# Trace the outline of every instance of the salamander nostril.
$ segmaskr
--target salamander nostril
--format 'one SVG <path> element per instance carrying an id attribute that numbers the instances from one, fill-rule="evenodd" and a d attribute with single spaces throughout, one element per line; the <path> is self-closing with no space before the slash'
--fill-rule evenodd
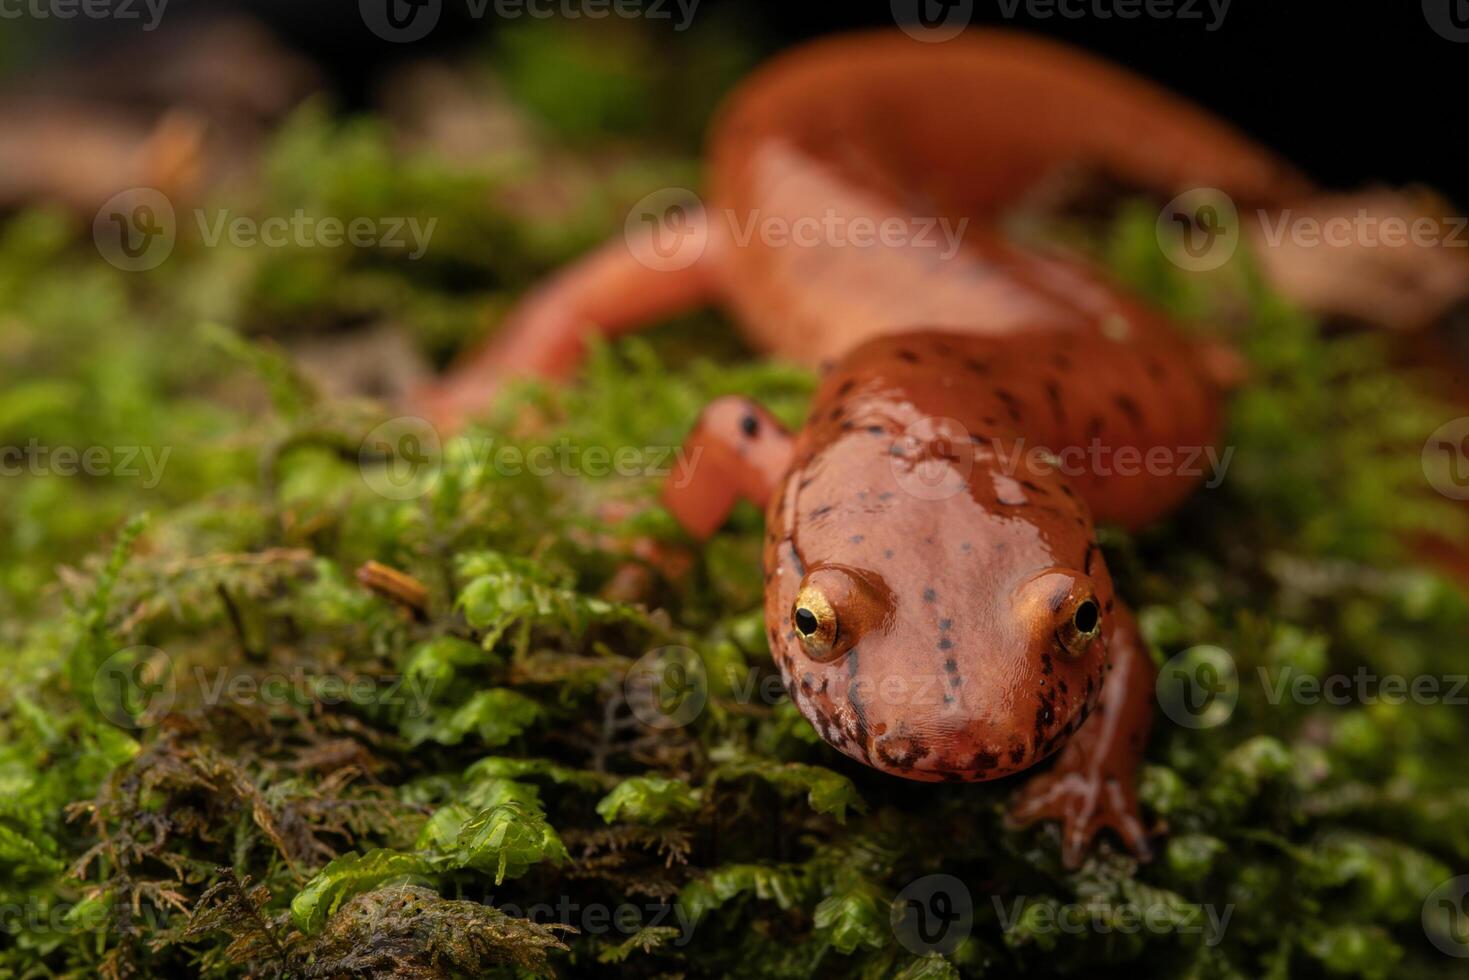
<path id="1" fill-rule="evenodd" d="M 809 636 L 813 634 L 818 627 L 817 617 L 807 608 L 798 608 L 795 613 L 795 625 L 802 634 Z"/>
<path id="2" fill-rule="evenodd" d="M 1092 632 L 1097 626 L 1099 622 L 1099 611 L 1095 601 L 1087 600 L 1078 606 L 1073 616 L 1073 624 L 1078 631 L 1083 634 Z"/>

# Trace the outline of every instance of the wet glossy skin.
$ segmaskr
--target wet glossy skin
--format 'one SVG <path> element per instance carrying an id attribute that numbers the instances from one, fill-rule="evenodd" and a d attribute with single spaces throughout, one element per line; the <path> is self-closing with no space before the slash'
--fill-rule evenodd
<path id="1" fill-rule="evenodd" d="M 821 41 L 778 59 L 739 86 L 713 125 L 703 209 L 683 214 L 680 227 L 706 244 L 688 264 L 651 263 L 618 238 L 527 295 L 493 344 L 429 394 L 419 407 L 450 426 L 482 404 L 505 375 L 563 376 L 578 363 L 587 334 L 617 335 L 706 302 L 724 307 L 756 349 L 827 372 L 803 430 L 792 436 L 756 404 L 735 396 L 711 404 L 689 436 L 686 457 L 700 459 L 685 483 L 665 486 L 664 504 L 696 539 L 715 533 L 739 498 L 766 508 L 766 619 L 771 650 L 794 701 L 829 744 L 893 776 L 922 780 L 986 780 L 1052 761 L 1023 785 L 1009 814 L 1015 824 L 1059 820 L 1063 861 L 1075 867 L 1099 828 L 1113 828 L 1140 857 L 1151 853 L 1134 789 L 1153 710 L 1153 664 L 1096 548 L 1094 521 L 1142 527 L 1177 505 L 1200 483 L 1199 451 L 1214 444 L 1229 361 L 1185 342 L 1183 334 L 1076 257 L 1017 248 L 998 228 L 1004 210 L 1076 165 L 1168 197 L 1189 186 L 1220 187 L 1244 210 L 1281 207 L 1311 189 L 1288 165 L 1213 118 L 1139 78 L 1060 45 L 996 31 L 927 45 L 893 32 Z M 1161 468 L 1097 465 L 1090 449 L 1169 453 Z M 771 239 L 761 232 L 806 221 L 838 231 L 805 246 Z M 863 248 L 848 234 L 859 224 L 899 223 L 905 233 Z M 1062 470 L 1024 451 L 1043 448 L 1071 460 Z"/>
<path id="2" fill-rule="evenodd" d="M 766 613 L 771 647 L 795 702 L 830 744 L 871 766 L 909 778 L 983 780 L 1024 769 L 1051 754 L 1088 716 L 1100 689 L 1115 603 L 1112 582 L 1095 542 L 1093 515 L 1138 524 L 1172 505 L 1197 482 L 1189 476 L 1139 474 L 1124 491 L 1091 473 L 1072 477 L 1036 460 L 1027 450 L 1097 444 L 1106 448 L 1196 446 L 1211 443 L 1218 423 L 1216 397 L 1187 346 L 1161 336 L 1125 340 L 1067 330 L 999 340 L 924 332 L 870 342 L 839 364 L 824 382 L 767 514 Z M 848 650 L 826 663 L 809 656 L 791 616 L 801 585 L 825 575 L 860 579 L 836 610 L 838 621 L 864 624 Z M 1094 596 L 1102 612 L 1101 636 L 1077 656 L 1058 637 L 1082 596 Z"/>

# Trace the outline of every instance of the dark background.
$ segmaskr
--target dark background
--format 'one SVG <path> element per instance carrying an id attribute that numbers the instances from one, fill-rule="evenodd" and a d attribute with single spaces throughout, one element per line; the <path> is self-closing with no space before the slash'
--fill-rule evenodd
<path id="1" fill-rule="evenodd" d="M 1371 0 L 1354 4 L 1310 0 L 1233 0 L 1218 30 L 1205 29 L 1212 16 L 1205 0 L 1198 1 L 1199 20 L 1030 17 L 1022 4 L 1013 20 L 1003 17 L 999 0 L 974 0 L 973 21 L 1033 30 L 1083 46 L 1160 81 L 1231 120 L 1330 186 L 1352 186 L 1373 181 L 1430 184 L 1461 203 L 1469 201 L 1469 135 L 1464 104 L 1469 65 L 1469 44 L 1450 41 L 1431 28 L 1423 6 L 1457 4 L 1461 22 L 1469 25 L 1469 0 Z M 472 21 L 465 0 L 445 0 L 441 25 L 421 44 L 399 45 L 378 40 L 363 25 L 355 0 L 169 0 L 164 29 L 193 16 L 243 8 L 267 22 L 283 39 L 325 67 L 343 104 L 360 107 L 386 64 L 479 41 L 496 26 L 493 17 Z M 845 29 L 894 24 L 888 0 L 785 2 L 778 0 L 700 0 L 690 32 L 722 30 L 733 21 L 771 50 L 817 35 Z M 62 30 L 49 29 L 21 60 L 33 62 L 84 49 L 120 29 L 115 23 L 75 21 Z"/>

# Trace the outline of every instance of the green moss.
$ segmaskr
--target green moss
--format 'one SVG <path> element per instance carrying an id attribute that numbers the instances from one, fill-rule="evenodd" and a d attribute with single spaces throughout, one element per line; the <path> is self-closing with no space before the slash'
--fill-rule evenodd
<path id="1" fill-rule="evenodd" d="M 373 492 L 384 461 L 358 455 L 385 410 L 321 398 L 266 337 L 283 320 L 339 329 L 364 317 L 402 321 L 431 355 L 444 355 L 541 273 L 616 228 L 628 200 L 696 171 L 696 161 L 637 154 L 564 210 L 532 214 L 496 203 L 542 161 L 540 147 L 471 178 L 440 160 L 399 157 L 376 121 L 337 119 L 320 105 L 303 110 L 280 135 L 250 209 L 440 216 L 435 248 L 420 266 L 381 251 L 233 250 L 181 239 L 175 258 L 146 276 L 112 270 L 56 215 L 23 214 L 0 230 L 0 443 L 171 449 L 158 482 L 123 474 L 6 476 L 0 520 L 0 646 L 10 681 L 0 697 L 0 904 L 28 914 L 0 951 L 0 971 L 21 975 L 358 975 L 449 976 L 556 970 L 566 974 L 921 977 L 1139 974 L 1162 977 L 1453 976 L 1456 963 L 1429 945 L 1418 918 L 1426 895 L 1469 863 L 1469 791 L 1462 782 L 1463 705 L 1302 699 L 1295 685 L 1331 676 L 1461 675 L 1466 599 L 1400 545 L 1415 528 L 1454 529 L 1457 511 L 1421 492 L 1420 439 L 1442 417 L 1415 379 L 1390 372 L 1376 339 L 1329 336 L 1265 291 L 1242 261 L 1208 277 L 1184 275 L 1160 258 L 1148 209 L 1126 210 L 1094 248 L 1120 275 L 1183 314 L 1233 310 L 1224 331 L 1252 365 L 1232 408 L 1228 477 L 1168 522 L 1134 537 L 1107 531 L 1107 557 L 1160 662 L 1205 644 L 1228 652 L 1240 681 L 1237 705 L 1213 728 L 1157 723 L 1141 785 L 1147 814 L 1169 827 L 1159 860 L 1141 867 L 1105 846 L 1077 873 L 1060 867 L 1054 829 L 1007 830 L 1001 818 L 1014 783 L 951 786 L 904 783 L 852 764 L 826 747 L 779 693 L 762 631 L 759 513 L 744 507 L 709 544 L 695 549 L 656 504 L 657 472 L 709 398 L 744 392 L 799 424 L 814 381 L 807 372 L 750 358 L 710 313 L 596 352 L 574 386 L 517 388 L 495 416 L 445 446 L 407 500 Z M 592 158 L 604 139 L 646 137 L 654 122 L 579 93 L 611 76 L 645 93 L 663 68 L 634 72 L 527 30 L 508 33 L 498 63 L 513 88 Z M 898 942 L 893 899 L 934 873 L 956 876 L 972 896 L 973 934 L 944 955 L 920 954 Z M 421 610 L 365 589 L 353 574 L 367 560 L 390 564 L 426 587 Z M 683 668 L 685 684 L 654 690 L 654 726 L 638 721 L 637 663 Z M 496 466 L 486 450 L 578 452 L 568 473 Z M 639 537 L 687 554 L 688 571 L 669 576 L 635 556 Z M 594 467 L 592 449 L 641 453 L 630 476 Z M 518 916 L 543 903 L 576 934 Z M 539 65 L 576 65 L 568 79 L 531 78 Z M 645 587 L 634 602 L 623 591 L 630 562 Z M 590 912 L 639 911 L 616 926 Z"/>

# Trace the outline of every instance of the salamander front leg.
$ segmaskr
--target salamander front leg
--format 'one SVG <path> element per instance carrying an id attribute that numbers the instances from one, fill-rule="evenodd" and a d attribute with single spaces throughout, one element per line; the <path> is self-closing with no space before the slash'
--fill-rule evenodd
<path id="1" fill-rule="evenodd" d="M 793 438 L 769 412 L 748 398 L 729 396 L 713 401 L 704 411 L 686 441 L 679 464 L 663 487 L 663 502 L 678 521 L 693 537 L 707 538 L 722 525 L 739 499 L 746 499 L 763 508 L 791 463 Z"/>
<path id="2" fill-rule="evenodd" d="M 1119 604 L 1113 614 L 1115 622 L 1109 640 L 1110 669 L 1096 710 L 1065 746 L 1050 770 L 1032 778 L 1022 790 L 1008 818 L 1011 826 L 1024 826 L 1044 819 L 1061 822 L 1063 863 L 1069 868 L 1079 867 L 1096 832 L 1107 826 L 1116 832 L 1140 860 L 1149 860 L 1152 854 L 1137 802 L 1136 781 L 1154 710 L 1155 672 L 1131 613 Z"/>

